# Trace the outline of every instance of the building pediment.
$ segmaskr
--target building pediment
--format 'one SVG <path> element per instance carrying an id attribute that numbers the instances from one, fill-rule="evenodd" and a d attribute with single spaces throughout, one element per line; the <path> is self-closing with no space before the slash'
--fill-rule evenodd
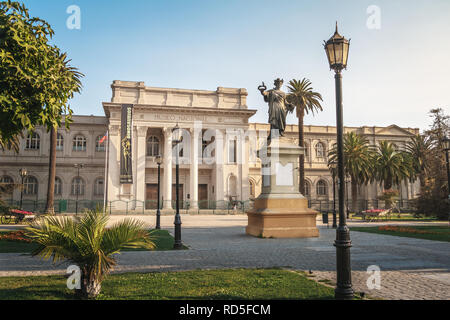
<path id="1" fill-rule="evenodd" d="M 413 129 L 410 131 L 407 129 L 402 128 L 396 125 L 391 125 L 391 126 L 380 128 L 376 128 L 375 133 L 377 135 L 391 136 L 395 136 L 414 135 L 415 134 Z"/>

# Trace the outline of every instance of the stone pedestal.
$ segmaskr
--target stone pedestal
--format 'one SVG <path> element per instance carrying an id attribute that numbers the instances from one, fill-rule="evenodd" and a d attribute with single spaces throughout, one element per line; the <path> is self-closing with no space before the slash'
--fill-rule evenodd
<path id="1" fill-rule="evenodd" d="M 263 162 L 262 168 L 263 186 L 261 195 L 255 200 L 255 204 L 253 209 L 247 212 L 248 218 L 248 225 L 246 229 L 246 233 L 253 236 L 267 238 L 307 238 L 319 236 L 319 231 L 316 225 L 316 217 L 318 212 L 308 208 L 308 201 L 299 191 L 299 184 L 298 161 L 299 155 L 303 153 L 303 149 L 297 146 L 289 139 L 282 137 L 281 138 L 272 140 L 271 144 L 258 151 L 258 156 Z"/>

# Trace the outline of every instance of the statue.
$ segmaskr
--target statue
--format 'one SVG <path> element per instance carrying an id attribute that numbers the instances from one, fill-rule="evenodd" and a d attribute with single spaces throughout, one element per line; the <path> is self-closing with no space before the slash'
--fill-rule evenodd
<path id="1" fill-rule="evenodd" d="M 267 91 L 267 88 L 263 82 L 261 86 L 258 87 L 258 89 L 264 97 L 265 102 L 269 103 L 269 122 L 271 130 L 268 140 L 271 141 L 272 130 L 278 130 L 280 136 L 284 136 L 285 129 L 286 125 L 286 117 L 288 112 L 292 113 L 296 107 L 287 101 L 286 93 L 281 90 L 281 88 L 284 82 L 282 79 L 278 78 L 274 82 L 275 88 Z"/>

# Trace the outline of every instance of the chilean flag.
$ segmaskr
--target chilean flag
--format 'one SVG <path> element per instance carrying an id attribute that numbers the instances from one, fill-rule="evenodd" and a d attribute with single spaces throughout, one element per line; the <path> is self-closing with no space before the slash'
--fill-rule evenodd
<path id="1" fill-rule="evenodd" d="M 99 142 L 100 142 L 100 144 L 104 142 L 106 139 L 107 141 L 108 135 L 108 133 L 105 133 L 107 134 L 103 137 L 102 138 Z"/>

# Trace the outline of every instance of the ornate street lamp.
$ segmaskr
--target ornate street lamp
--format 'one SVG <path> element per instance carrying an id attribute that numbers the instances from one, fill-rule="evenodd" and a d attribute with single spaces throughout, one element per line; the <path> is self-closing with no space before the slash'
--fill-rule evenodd
<path id="1" fill-rule="evenodd" d="M 161 229 L 160 224 L 160 218 L 161 214 L 160 209 L 160 173 L 161 169 L 162 159 L 161 155 L 157 155 L 155 159 L 156 162 L 158 166 L 158 182 L 157 201 L 156 222 L 156 229 Z"/>
<path id="2" fill-rule="evenodd" d="M 336 24 L 336 30 L 334 34 L 328 41 L 324 42 L 324 46 L 330 67 L 335 73 L 336 99 L 337 131 L 337 151 L 338 161 L 337 165 L 338 175 L 339 209 L 339 226 L 336 231 L 336 239 L 335 243 L 337 263 L 337 285 L 335 291 L 335 299 L 353 299 L 354 295 L 351 278 L 351 271 L 350 252 L 351 244 L 349 228 L 346 224 L 345 207 L 344 201 L 345 197 L 344 153 L 343 152 L 343 128 L 342 83 L 342 76 L 341 71 L 347 67 L 350 41 L 341 36 L 338 32 L 337 23 Z"/>
<path id="3" fill-rule="evenodd" d="M 337 228 L 337 224 L 336 207 L 336 184 L 337 166 L 337 162 L 335 161 L 329 163 L 329 167 L 332 174 L 333 186 L 333 228 Z"/>
<path id="4" fill-rule="evenodd" d="M 78 212 L 78 204 L 79 190 L 81 187 L 80 169 L 84 168 L 84 164 L 75 164 L 74 166 L 77 170 L 77 179 L 78 179 L 77 183 L 75 187 L 76 199 L 76 215 Z"/>
<path id="5" fill-rule="evenodd" d="M 23 201 L 23 197 L 24 181 L 25 177 L 29 174 L 28 173 L 27 169 L 23 168 L 22 167 L 19 171 L 19 174 L 21 178 L 21 188 L 20 205 L 20 209 L 22 210 Z"/>
<path id="6" fill-rule="evenodd" d="M 173 135 L 173 142 L 176 146 L 176 211 L 174 224 L 175 226 L 175 238 L 174 249 L 179 250 L 183 248 L 181 237 L 181 221 L 179 200 L 179 145 L 182 140 L 182 134 L 181 130 L 177 124 L 172 133 Z"/>

